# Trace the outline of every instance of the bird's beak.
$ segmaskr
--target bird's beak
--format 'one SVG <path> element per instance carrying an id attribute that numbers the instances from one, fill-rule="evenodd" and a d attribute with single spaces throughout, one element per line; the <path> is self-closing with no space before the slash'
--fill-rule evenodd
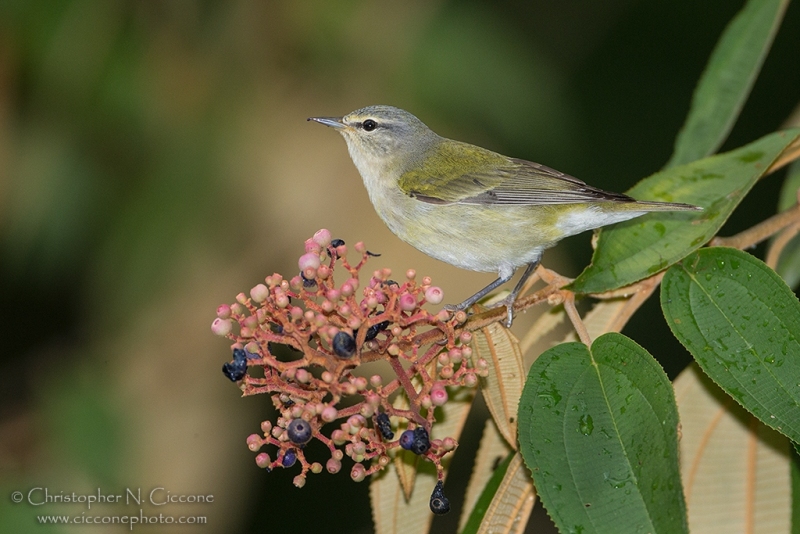
<path id="1" fill-rule="evenodd" d="M 332 127 L 336 129 L 342 129 L 347 126 L 343 123 L 343 117 L 312 117 L 307 119 L 309 121 L 314 121 L 327 126 Z"/>

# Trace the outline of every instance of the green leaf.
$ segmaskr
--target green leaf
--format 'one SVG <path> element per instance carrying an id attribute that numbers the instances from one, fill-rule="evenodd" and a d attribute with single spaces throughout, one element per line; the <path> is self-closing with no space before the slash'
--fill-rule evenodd
<path id="1" fill-rule="evenodd" d="M 519 406 L 519 429 L 520 451 L 532 472 L 536 488 L 544 505 L 561 532 L 664 532 L 674 533 L 687 532 L 686 512 L 679 471 L 677 435 L 678 417 L 671 384 L 658 363 L 641 347 L 621 334 L 609 333 L 598 338 L 590 348 L 580 343 L 563 343 L 543 353 L 531 367 Z"/>
<path id="2" fill-rule="evenodd" d="M 478 499 L 461 534 L 476 533 L 480 526 L 484 516 L 492 501 L 504 477 L 510 463 L 516 453 L 512 451 L 495 470 Z"/>
<path id="3" fill-rule="evenodd" d="M 787 244 L 783 250 L 780 257 L 775 270 L 786 282 L 789 287 L 796 288 L 800 282 L 800 235 L 796 235 Z M 787 176 L 782 187 L 778 207 L 779 211 L 785 211 L 798 203 L 798 190 L 800 190 L 800 161 L 795 161 L 788 169 Z"/>
<path id="4" fill-rule="evenodd" d="M 663 171 L 644 179 L 626 193 L 635 198 L 686 202 L 704 207 L 702 212 L 651 213 L 604 229 L 600 234 L 592 262 L 571 285 L 572 290 L 582 293 L 599 293 L 628 285 L 661 271 L 709 241 L 718 231 L 750 189 L 787 147 L 800 137 L 800 128 L 771 134 L 736 150 Z"/>
<path id="5" fill-rule="evenodd" d="M 736 121 L 758 75 L 782 19 L 789 0 L 750 0 L 728 26 L 716 46 L 694 93 L 690 112 L 684 125 L 676 139 L 675 150 L 666 167 L 673 167 L 694 161 L 712 154 L 722 145 Z"/>
<path id="6" fill-rule="evenodd" d="M 795 442 L 800 441 L 800 320 L 800 302 L 775 272 L 755 257 L 735 249 L 716 247 L 701 250 L 689 256 L 667 272 L 662 283 L 661 303 L 664 314 L 673 333 L 690 352 L 701 367 L 722 389 L 765 424 L 787 436 Z"/>

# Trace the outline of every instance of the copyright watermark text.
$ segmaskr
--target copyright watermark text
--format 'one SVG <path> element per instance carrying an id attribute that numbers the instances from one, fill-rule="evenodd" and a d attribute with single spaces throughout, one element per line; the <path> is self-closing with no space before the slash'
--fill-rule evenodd
<path id="1" fill-rule="evenodd" d="M 116 491 L 106 491 L 101 488 L 88 492 L 68 491 L 38 485 L 24 491 L 13 491 L 10 495 L 11 503 L 24 504 L 37 507 L 58 506 L 63 509 L 64 505 L 78 506 L 83 510 L 76 514 L 65 515 L 61 514 L 37 515 L 36 522 L 42 524 L 118 524 L 125 525 L 132 530 L 134 525 L 161 524 L 207 524 L 207 516 L 154 514 L 145 512 L 144 507 L 156 507 L 207 504 L 213 504 L 215 500 L 214 494 L 171 491 L 161 486 L 150 488 L 126 488 Z M 119 512 L 124 507 L 132 507 L 136 509 L 124 514 L 97 514 L 106 505 L 108 511 Z"/>

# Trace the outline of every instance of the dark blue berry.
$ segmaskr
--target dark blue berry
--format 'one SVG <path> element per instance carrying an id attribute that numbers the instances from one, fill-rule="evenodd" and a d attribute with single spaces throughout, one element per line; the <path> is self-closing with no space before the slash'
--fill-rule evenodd
<path id="1" fill-rule="evenodd" d="M 414 442 L 414 431 L 409 429 L 409 430 L 404 431 L 401 435 L 399 439 L 399 444 L 403 449 L 410 450 Z"/>
<path id="2" fill-rule="evenodd" d="M 303 287 L 308 288 L 315 287 L 317 284 L 316 280 L 312 279 L 309 279 L 305 277 L 302 271 L 300 273 L 303 283 Z"/>
<path id="3" fill-rule="evenodd" d="M 283 457 L 282 462 L 283 467 L 287 468 L 293 466 L 296 461 L 297 457 L 296 453 L 293 448 L 286 451 Z"/>
<path id="4" fill-rule="evenodd" d="M 346 332 L 340 330 L 335 336 L 333 340 L 333 352 L 339 357 L 345 359 L 352 357 L 355 353 L 356 347 L 354 338 Z"/>
<path id="5" fill-rule="evenodd" d="M 384 285 L 389 286 L 393 285 L 395 286 L 399 286 L 398 282 L 396 282 L 396 281 L 391 279 L 384 282 Z"/>
<path id="6" fill-rule="evenodd" d="M 302 419 L 297 418 L 291 421 L 287 427 L 287 432 L 289 440 L 298 445 L 302 445 L 308 442 L 312 436 L 312 429 L 310 423 Z"/>
<path id="7" fill-rule="evenodd" d="M 443 485 L 442 481 L 437 481 L 430 498 L 430 509 L 434 514 L 441 515 L 448 513 L 450 509 L 450 505 L 449 501 L 445 496 L 443 492 Z"/>
<path id="8" fill-rule="evenodd" d="M 345 241 L 341 239 L 333 239 L 330 244 L 330 246 L 334 248 L 338 248 L 340 246 L 345 245 Z"/>
<path id="9" fill-rule="evenodd" d="M 232 381 L 235 382 L 242 379 L 246 375 L 247 367 L 247 353 L 243 350 L 238 348 L 233 350 L 233 361 L 223 364 L 222 369 L 223 374 Z"/>
<path id="10" fill-rule="evenodd" d="M 270 323 L 269 326 L 271 331 L 278 334 L 283 334 L 283 329 L 282 325 L 275 323 Z"/>
<path id="11" fill-rule="evenodd" d="M 382 435 L 385 440 L 391 440 L 394 438 L 394 434 L 391 429 L 390 420 L 388 414 L 384 413 L 379 413 L 376 419 L 378 428 Z"/>
<path id="12" fill-rule="evenodd" d="M 245 351 L 246 357 L 246 359 L 258 359 L 261 357 L 260 356 L 257 352 L 253 353 L 249 352 L 250 351 Z"/>
<path id="13" fill-rule="evenodd" d="M 430 448 L 430 444 L 428 432 L 422 427 L 418 427 L 414 429 L 413 440 L 410 450 L 416 454 L 419 455 L 425 454 Z"/>
<path id="14" fill-rule="evenodd" d="M 245 376 L 246 372 L 246 366 L 243 367 L 234 363 L 227 362 L 223 364 L 222 369 L 223 374 L 229 379 L 234 382 L 241 380 Z"/>
<path id="15" fill-rule="evenodd" d="M 368 329 L 365 337 L 365 341 L 369 341 L 374 339 L 379 333 L 387 329 L 391 321 L 384 321 L 371 326 Z"/>

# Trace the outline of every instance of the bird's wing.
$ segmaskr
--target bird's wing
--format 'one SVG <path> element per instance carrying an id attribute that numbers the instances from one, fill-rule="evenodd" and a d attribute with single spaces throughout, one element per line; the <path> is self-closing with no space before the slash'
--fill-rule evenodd
<path id="1" fill-rule="evenodd" d="M 405 193 L 425 202 L 441 204 L 451 203 L 509 205 L 533 205 L 566 204 L 600 201 L 632 202 L 632 198 L 625 195 L 607 192 L 590 186 L 573 177 L 537 163 L 508 157 L 477 147 L 451 141 L 455 145 L 442 145 L 435 155 L 428 155 L 417 169 L 404 173 L 397 184 Z"/>

